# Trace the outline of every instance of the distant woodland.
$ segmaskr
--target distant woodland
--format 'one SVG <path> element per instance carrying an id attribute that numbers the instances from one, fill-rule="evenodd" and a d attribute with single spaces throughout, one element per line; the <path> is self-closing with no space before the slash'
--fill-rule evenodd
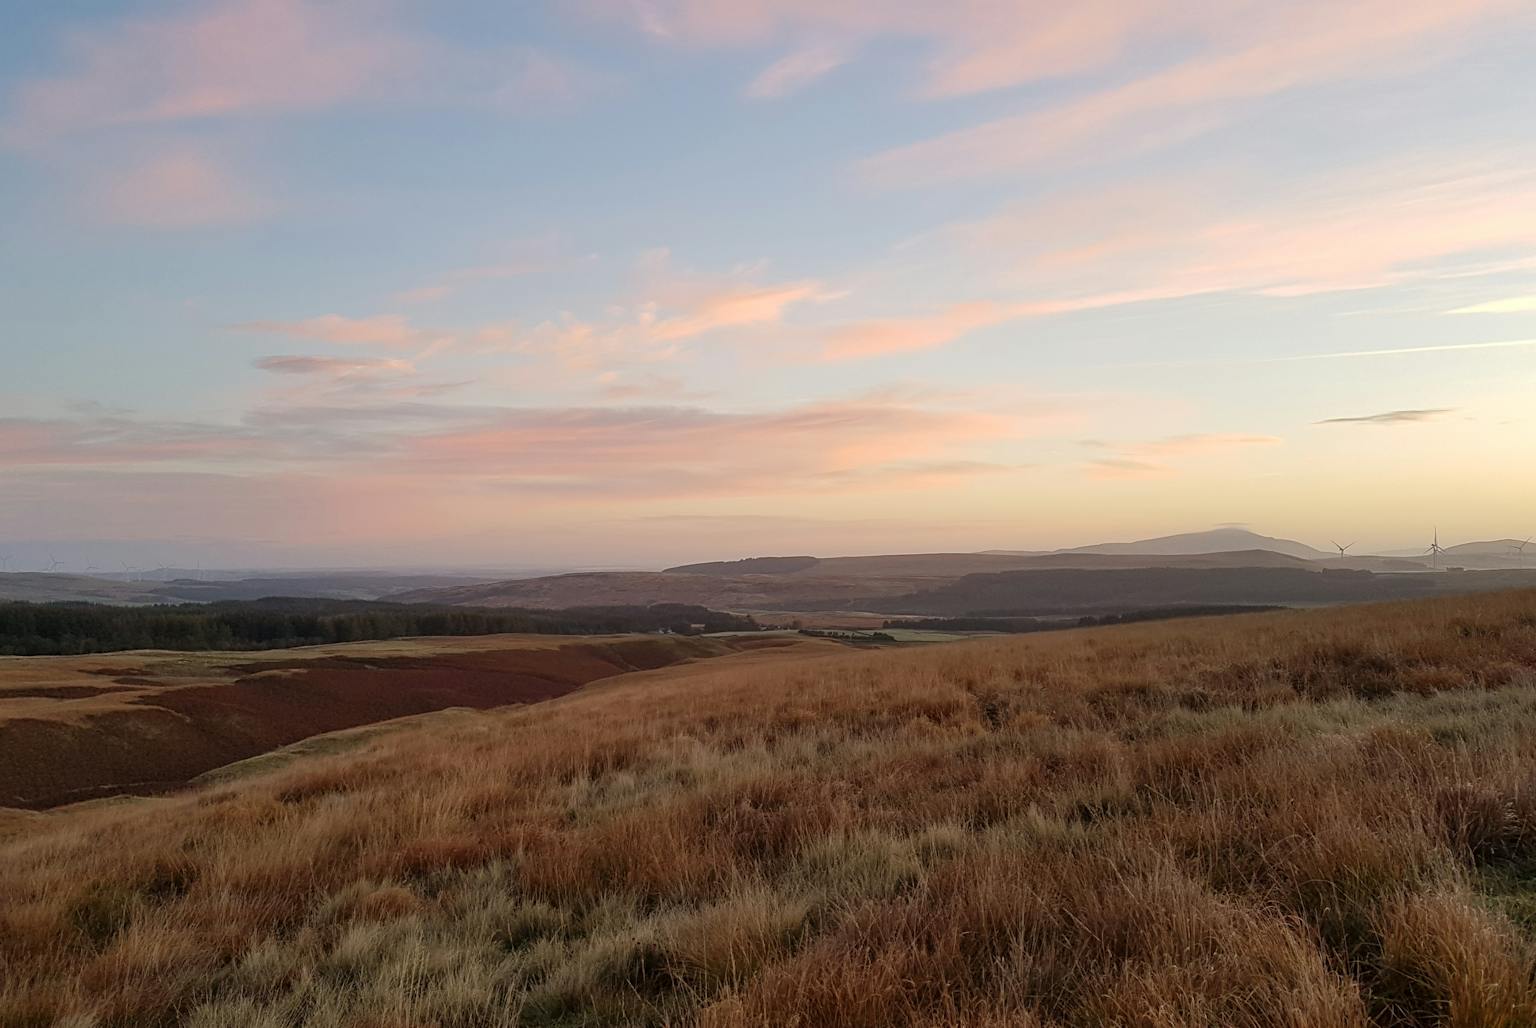
<path id="1" fill-rule="evenodd" d="M 0 655 L 65 655 L 133 649 L 204 650 L 253 650 L 413 636 L 468 636 L 507 633 L 572 635 L 667 631 L 683 634 L 757 630 L 752 619 L 689 605 L 661 604 L 643 607 L 599 607 L 553 610 L 457 608 L 364 601 L 333 601 L 269 599 L 260 601 L 137 607 L 76 603 L 47 604 L 0 603 Z"/>

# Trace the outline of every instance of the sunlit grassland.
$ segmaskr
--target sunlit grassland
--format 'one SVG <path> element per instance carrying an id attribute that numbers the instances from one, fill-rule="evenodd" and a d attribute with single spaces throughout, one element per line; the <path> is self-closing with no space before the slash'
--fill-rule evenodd
<path id="1" fill-rule="evenodd" d="M 725 659 L 631 677 L 536 706 L 432 720 L 169 798 L 66 811 L 30 820 L 0 848 L 0 1025 L 413 1026 L 666 1024 L 761 1025 L 1533 1026 L 1536 1016 L 1536 593 L 1511 593 L 1406 604 L 1125 626 L 792 660 Z"/>

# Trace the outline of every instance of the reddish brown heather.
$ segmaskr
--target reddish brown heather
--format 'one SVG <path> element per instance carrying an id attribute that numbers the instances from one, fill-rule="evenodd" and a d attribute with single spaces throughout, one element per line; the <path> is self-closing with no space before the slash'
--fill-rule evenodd
<path id="1" fill-rule="evenodd" d="M 1398 605 L 1122 627 L 794 661 L 739 657 L 629 677 L 536 707 L 459 716 L 188 794 L 37 816 L 19 825 L 0 852 L 0 1025 L 422 1028 L 491 1025 L 1210 1026 L 1529 1028 L 1536 1011 L 1536 593 L 1513 593 Z"/>

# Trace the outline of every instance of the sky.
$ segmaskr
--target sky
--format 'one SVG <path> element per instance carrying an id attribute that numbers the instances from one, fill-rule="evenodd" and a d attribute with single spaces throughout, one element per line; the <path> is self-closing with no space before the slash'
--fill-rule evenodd
<path id="1" fill-rule="evenodd" d="M 1220 0 L 949 0 L 441 0 L 62 0 L 8 7 L 0 58 L 0 568 L 145 566 L 642 566 L 763 554 L 1050 548 L 1239 524 L 1319 545 L 1346 536 L 1369 549 L 1533 534 L 1536 524 L 1536 10 L 1533 0 Z"/>

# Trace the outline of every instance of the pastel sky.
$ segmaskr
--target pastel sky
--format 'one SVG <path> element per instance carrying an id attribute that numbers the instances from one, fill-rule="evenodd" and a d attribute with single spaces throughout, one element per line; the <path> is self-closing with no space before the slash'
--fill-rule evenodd
<path id="1" fill-rule="evenodd" d="M 0 553 L 57 550 L 69 563 L 637 565 L 771 553 L 1043 548 L 1241 523 L 1323 545 L 1344 535 L 1371 547 L 1516 535 L 1536 532 L 1536 11 L 1532 0 L 1080 0 L 527 0 L 63 0 L 7 5 L 0 62 Z"/>

